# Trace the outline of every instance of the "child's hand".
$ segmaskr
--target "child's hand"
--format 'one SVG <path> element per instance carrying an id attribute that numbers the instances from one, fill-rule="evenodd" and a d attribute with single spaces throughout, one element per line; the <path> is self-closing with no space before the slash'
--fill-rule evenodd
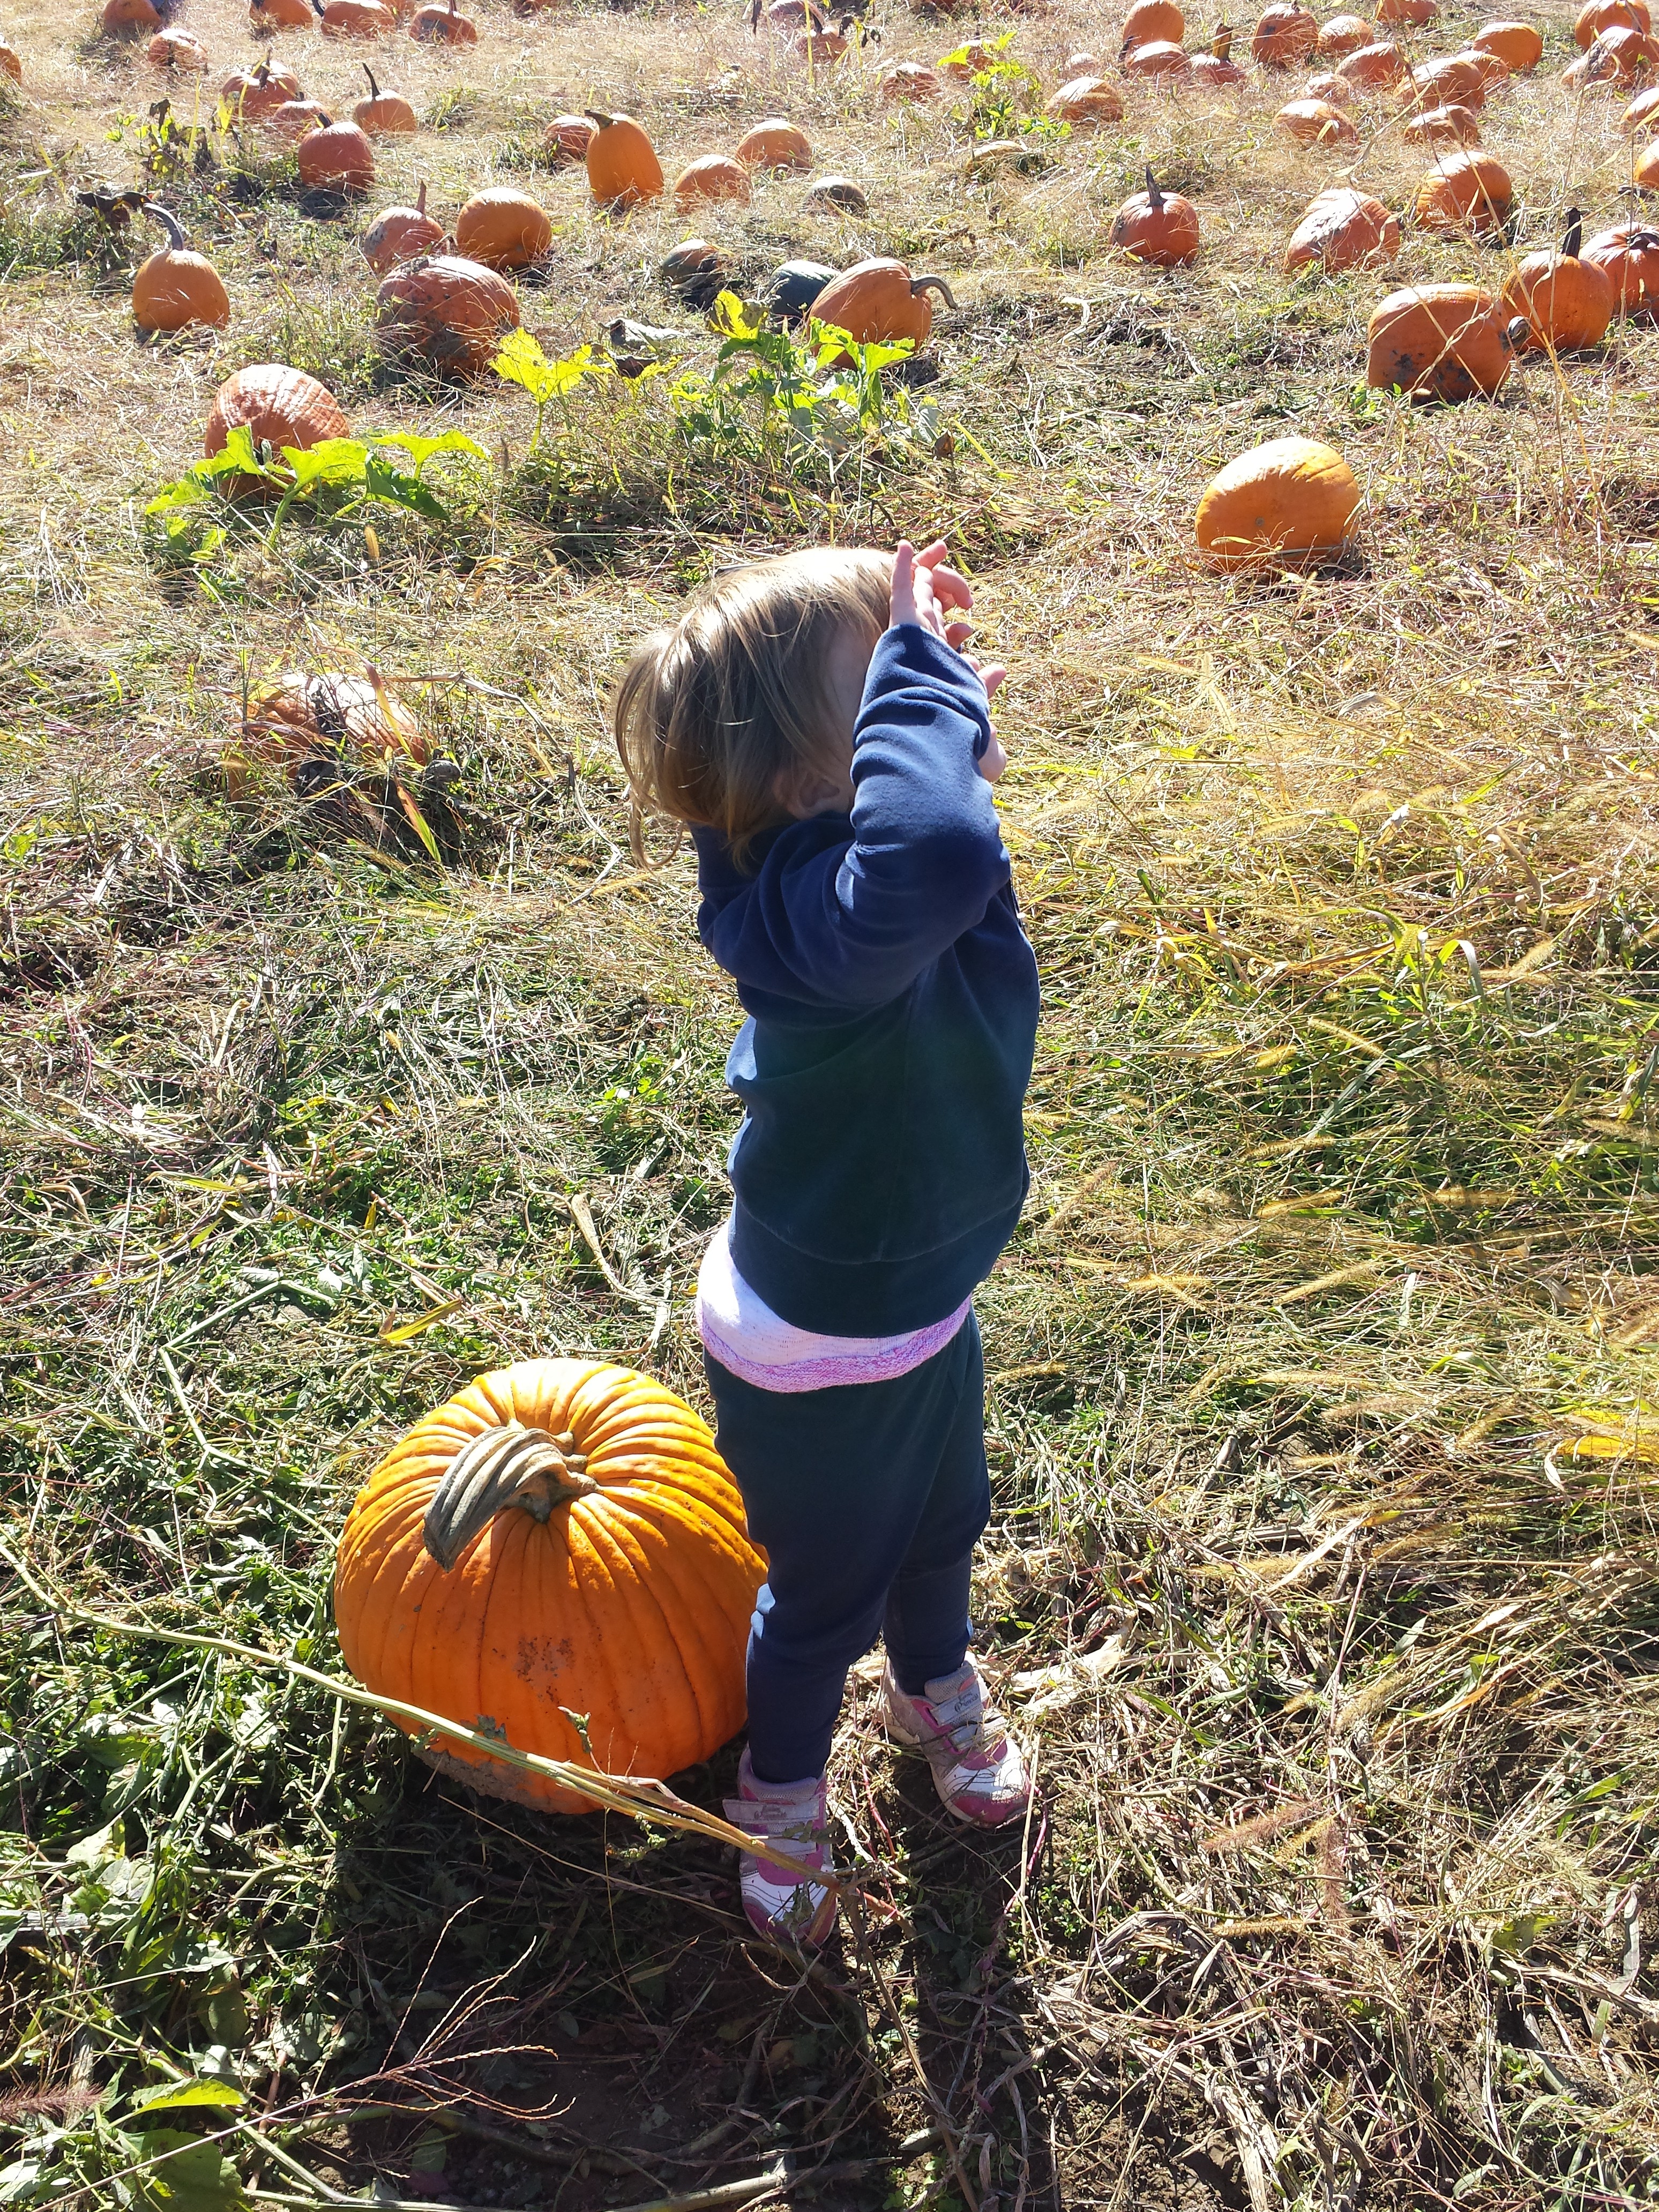
<path id="1" fill-rule="evenodd" d="M 965 578 L 945 564 L 946 549 L 943 541 L 935 541 L 918 553 L 909 541 L 901 541 L 895 554 L 890 616 L 893 625 L 913 621 L 958 652 L 981 678 L 988 698 L 994 696 L 1006 676 L 1006 668 L 1001 664 L 983 665 L 963 649 L 973 633 L 972 623 L 953 617 L 970 611 L 974 596 Z M 994 733 L 977 764 L 981 775 L 994 784 L 1006 766 L 1006 750 Z"/>

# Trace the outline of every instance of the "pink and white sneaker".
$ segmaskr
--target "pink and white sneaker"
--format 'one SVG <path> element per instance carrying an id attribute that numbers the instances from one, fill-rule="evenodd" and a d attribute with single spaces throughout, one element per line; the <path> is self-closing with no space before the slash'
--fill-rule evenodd
<path id="1" fill-rule="evenodd" d="M 1024 1816 L 1030 1800 L 1030 1784 L 1023 1754 L 1009 1736 L 971 1654 L 955 1674 L 927 1682 L 924 1696 L 912 1698 L 898 1686 L 890 1664 L 884 1668 L 882 1688 L 883 1718 L 890 1738 L 927 1758 L 940 1800 L 956 1818 L 975 1826 L 993 1828 Z"/>
<path id="2" fill-rule="evenodd" d="M 788 1845 L 793 1856 L 825 1873 L 834 1874 L 827 1828 L 827 1784 L 823 1777 L 783 1786 L 767 1783 L 755 1777 L 746 1747 L 738 1770 L 739 1799 L 724 1802 L 726 1819 L 750 1835 Z M 757 1855 L 739 1856 L 740 1890 L 744 1912 L 751 1926 L 764 1937 L 797 1948 L 817 1947 L 827 1938 L 837 1918 L 836 1893 Z"/>

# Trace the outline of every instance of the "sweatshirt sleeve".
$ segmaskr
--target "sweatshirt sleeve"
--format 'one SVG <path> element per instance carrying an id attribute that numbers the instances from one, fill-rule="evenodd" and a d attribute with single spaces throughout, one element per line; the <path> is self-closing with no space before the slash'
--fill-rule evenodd
<path id="1" fill-rule="evenodd" d="M 1012 872 L 989 786 L 976 768 L 990 734 L 988 704 L 981 682 L 956 652 L 915 623 L 885 632 L 872 660 L 855 731 L 850 842 L 774 854 L 749 891 L 714 921 L 709 950 L 738 981 L 816 1001 L 872 1007 L 896 997 L 959 936 L 979 921 Z"/>

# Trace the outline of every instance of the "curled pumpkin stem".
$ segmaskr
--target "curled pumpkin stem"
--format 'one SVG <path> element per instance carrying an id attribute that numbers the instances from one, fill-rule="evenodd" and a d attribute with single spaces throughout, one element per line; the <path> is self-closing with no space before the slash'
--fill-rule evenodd
<path id="1" fill-rule="evenodd" d="M 912 280 L 910 287 L 911 297 L 919 297 L 930 289 L 937 290 L 946 305 L 953 312 L 957 311 L 957 304 L 947 282 L 942 276 L 928 275 L 916 277 Z"/>
<path id="2" fill-rule="evenodd" d="M 158 202 L 147 201 L 143 204 L 143 213 L 161 226 L 167 237 L 167 251 L 181 252 L 185 247 L 185 234 L 179 223 L 169 210 Z"/>
<path id="3" fill-rule="evenodd" d="M 602 131 L 611 128 L 616 118 L 613 114 L 605 112 L 589 109 L 582 111 L 598 129 Z"/>
<path id="4" fill-rule="evenodd" d="M 528 1511 L 539 1524 L 548 1522 L 555 1509 L 596 1490 L 599 1486 L 586 1473 L 586 1460 L 568 1431 L 558 1437 L 514 1423 L 485 1430 L 458 1451 L 431 1501 L 422 1522 L 426 1551 L 445 1571 L 451 1571 L 471 1540 L 501 1511 L 514 1507 Z"/>
<path id="5" fill-rule="evenodd" d="M 365 62 L 362 66 L 370 88 L 371 99 L 378 102 L 380 96 L 379 87 L 372 70 Z"/>

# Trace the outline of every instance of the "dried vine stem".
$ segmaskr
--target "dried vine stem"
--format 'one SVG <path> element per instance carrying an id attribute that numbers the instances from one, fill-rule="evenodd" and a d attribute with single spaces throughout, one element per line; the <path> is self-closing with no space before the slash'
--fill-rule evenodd
<path id="1" fill-rule="evenodd" d="M 744 1831 L 683 1799 L 659 1781 L 634 1780 L 520 1749 L 460 1723 L 398 1699 L 383 1697 L 299 1662 L 287 1654 L 268 1652 L 217 1636 L 208 1636 L 108 1614 L 77 1603 L 40 1579 L 0 1540 L 0 1559 L 46 1609 L 59 1617 L 124 1637 L 155 1638 L 178 1646 L 231 1656 L 245 1662 L 306 1682 L 340 1700 L 461 1741 L 483 1755 L 546 1778 L 583 1796 L 595 1806 L 748 1852 L 755 1840 Z M 768 1841 L 767 1857 L 834 1893 L 845 1893 L 850 1882 L 800 1861 Z"/>

